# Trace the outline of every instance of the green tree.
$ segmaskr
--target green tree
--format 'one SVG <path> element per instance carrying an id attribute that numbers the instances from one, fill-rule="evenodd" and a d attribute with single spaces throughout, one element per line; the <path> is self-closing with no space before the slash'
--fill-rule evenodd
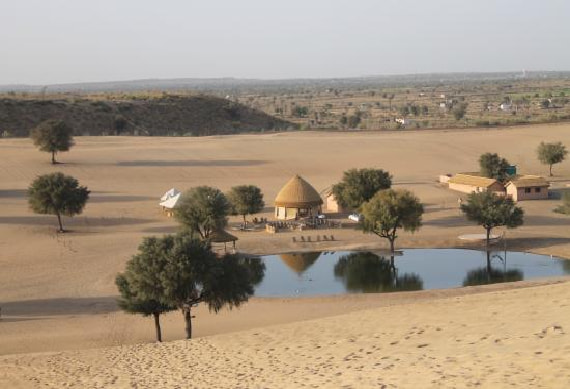
<path id="1" fill-rule="evenodd" d="M 465 117 L 465 116 L 467 109 L 468 104 L 466 103 L 462 103 L 457 105 L 452 109 L 452 113 L 456 121 L 457 120 L 458 121 Z"/>
<path id="2" fill-rule="evenodd" d="M 510 164 L 505 158 L 501 158 L 498 154 L 494 153 L 486 153 L 481 155 L 479 159 L 480 171 L 483 176 L 497 180 L 504 183 L 508 177 L 508 171 Z"/>
<path id="3" fill-rule="evenodd" d="M 475 222 L 483 227 L 486 231 L 486 245 L 489 246 L 490 236 L 492 229 L 499 226 L 505 226 L 508 228 L 515 228 L 523 224 L 523 220 L 524 212 L 522 208 L 515 205 L 514 201 L 508 197 L 498 196 L 494 193 L 485 191 L 486 192 L 474 192 L 468 195 L 467 201 L 461 204 L 461 209 L 469 221 Z"/>
<path id="4" fill-rule="evenodd" d="M 552 166 L 561 162 L 564 161 L 568 152 L 565 146 L 561 142 L 557 142 L 547 143 L 541 142 L 537 149 L 537 155 L 539 160 L 542 164 L 549 165 L 549 175 L 552 176 Z"/>
<path id="5" fill-rule="evenodd" d="M 308 107 L 304 106 L 295 106 L 295 107 L 293 110 L 293 116 L 300 117 L 298 118 L 305 117 L 308 115 L 309 111 Z"/>
<path id="6" fill-rule="evenodd" d="M 174 214 L 176 219 L 192 234 L 197 234 L 203 239 L 208 239 L 214 231 L 223 229 L 227 224 L 227 216 L 230 210 L 230 205 L 224 194 L 218 189 L 206 186 L 195 187 L 182 194 L 175 210 Z"/>
<path id="7" fill-rule="evenodd" d="M 259 277 L 259 266 L 255 272 L 243 263 L 238 256 L 228 254 L 221 258 L 217 258 L 215 254 L 211 252 L 208 242 L 198 240 L 188 235 L 179 234 L 175 236 L 167 236 L 163 238 L 165 247 L 163 251 L 166 262 L 164 270 L 161 274 L 161 281 L 163 292 L 161 299 L 164 303 L 176 305 L 183 313 L 186 335 L 189 340 L 192 336 L 192 308 L 201 303 L 206 303 L 211 311 L 218 312 L 223 306 L 234 307 L 246 302 L 253 293 L 253 284 Z"/>
<path id="8" fill-rule="evenodd" d="M 36 214 L 47 214 L 57 216 L 59 227 L 59 232 L 64 232 L 61 216 L 65 216 L 72 217 L 82 213 L 84 207 L 89 197 L 90 192 L 86 187 L 80 186 L 77 180 L 73 177 L 64 175 L 63 173 L 58 172 L 40 176 L 34 180 L 28 189 L 28 201 L 31 208 Z"/>
<path id="9" fill-rule="evenodd" d="M 357 128 L 361 121 L 361 117 L 360 113 L 358 113 L 349 117 L 348 117 L 347 123 L 349 128 Z"/>
<path id="10" fill-rule="evenodd" d="M 145 317 L 152 316 L 154 320 L 156 336 L 156 341 L 161 342 L 162 338 L 160 322 L 160 315 L 178 308 L 175 305 L 161 302 L 163 295 L 163 290 L 161 282 L 161 277 L 165 268 L 163 240 L 152 237 L 145 238 L 139 248 L 139 253 L 135 255 L 127 262 L 125 272 L 117 275 L 115 282 L 121 296 L 118 300 L 118 304 L 121 309 L 129 313 L 136 314 L 140 314 Z"/>
<path id="11" fill-rule="evenodd" d="M 231 207 L 231 215 L 242 215 L 244 223 L 246 223 L 246 216 L 256 214 L 263 210 L 265 205 L 261 189 L 256 186 L 250 185 L 243 185 L 237 186 L 231 188 L 227 195 L 227 198 Z"/>
<path id="12" fill-rule="evenodd" d="M 351 169 L 344 172 L 342 181 L 332 187 L 332 191 L 337 202 L 344 207 L 349 207 L 353 209 L 358 209 L 364 203 L 368 201 L 380 190 L 391 188 L 392 176 L 381 169 L 376 169 L 366 168 L 364 169 Z"/>
<path id="13" fill-rule="evenodd" d="M 52 157 L 51 163 L 56 165 L 55 154 L 58 152 L 68 151 L 74 144 L 73 135 L 73 129 L 67 125 L 64 121 L 51 119 L 41 123 L 31 131 L 31 137 L 35 146 L 36 146 L 42 151 L 51 153 Z"/>
<path id="14" fill-rule="evenodd" d="M 397 230 L 402 229 L 413 233 L 421 227 L 422 216 L 424 211 L 423 206 L 418 199 L 412 192 L 405 190 L 396 190 L 390 189 L 377 192 L 372 199 L 362 206 L 362 213 L 364 217 L 362 224 L 364 232 L 376 234 L 378 237 L 389 239 L 391 253 L 395 252 L 394 243 L 397 238 Z"/>
<path id="15" fill-rule="evenodd" d="M 570 215 L 570 192 L 564 192 L 562 198 L 562 204 L 556 207 L 554 210 L 555 213 Z"/>

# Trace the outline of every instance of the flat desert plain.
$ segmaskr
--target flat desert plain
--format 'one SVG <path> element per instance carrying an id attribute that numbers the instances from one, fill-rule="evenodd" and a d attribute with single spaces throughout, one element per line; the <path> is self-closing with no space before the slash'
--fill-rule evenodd
<path id="1" fill-rule="evenodd" d="M 60 165 L 50 166 L 48 154 L 37 151 L 27 139 L 0 139 L 0 379 L 0 387 L 138 387 L 434 387 L 570 387 L 570 284 L 563 278 L 447 290 L 287 299 L 252 298 L 244 307 L 213 314 L 203 307 L 196 309 L 195 340 L 185 341 L 181 313 L 169 313 L 162 321 L 165 343 L 155 345 L 152 320 L 117 311 L 114 280 L 145 236 L 176 232 L 177 222 L 163 216 L 156 202 L 171 186 L 183 190 L 200 185 L 212 185 L 224 190 L 238 184 L 255 184 L 264 191 L 267 207 L 263 216 L 272 218 L 273 198 L 293 174 L 299 173 L 319 191 L 339 181 L 348 168 L 376 167 L 391 171 L 395 187 L 412 190 L 425 204 L 424 226 L 415 234 L 400 233 L 398 248 L 429 247 L 461 247 L 458 235 L 483 232 L 482 228 L 467 222 L 458 210 L 457 195 L 436 183 L 439 174 L 477 170 L 479 154 L 497 151 L 526 174 L 547 174 L 548 168 L 537 161 L 535 151 L 540 141 L 560 141 L 570 146 L 570 124 L 556 124 L 483 130 L 356 133 L 304 132 L 195 138 L 79 137 L 72 151 L 59 155 Z M 560 199 L 520 202 L 526 213 L 524 226 L 507 232 L 509 249 L 570 258 L 570 217 L 553 213 Z M 27 208 L 26 188 L 37 175 L 59 170 L 73 176 L 93 192 L 83 214 L 63 221 L 69 233 L 56 234 L 55 217 L 35 215 Z M 386 248 L 386 242 L 351 228 L 334 230 L 335 242 L 294 243 L 290 232 L 273 235 L 262 232 L 237 233 L 239 251 L 258 254 L 297 251 Z M 570 181 L 570 161 L 554 166 L 552 192 L 561 193 Z"/>

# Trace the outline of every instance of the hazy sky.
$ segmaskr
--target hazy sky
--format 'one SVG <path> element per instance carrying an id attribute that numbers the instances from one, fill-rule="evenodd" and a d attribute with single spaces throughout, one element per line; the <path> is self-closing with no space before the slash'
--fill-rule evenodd
<path id="1" fill-rule="evenodd" d="M 215 77 L 264 78 L 337 77 L 369 75 L 438 72 L 535 70 L 570 70 L 570 1 L 566 0 L 315 0 L 151 0 L 0 0 L 0 84 L 30 83 L 37 84 L 140 79 L 146 78 Z"/>

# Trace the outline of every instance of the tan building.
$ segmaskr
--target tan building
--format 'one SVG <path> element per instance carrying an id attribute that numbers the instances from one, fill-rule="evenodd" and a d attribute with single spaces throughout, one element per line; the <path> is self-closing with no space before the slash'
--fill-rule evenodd
<path id="1" fill-rule="evenodd" d="M 543 177 L 537 176 L 527 175 L 525 176 L 521 176 L 507 183 L 506 188 L 507 196 L 511 197 L 515 201 L 533 200 L 548 199 L 548 189 L 550 185 Z"/>
<path id="2" fill-rule="evenodd" d="M 505 189 L 503 185 L 496 180 L 481 176 L 476 173 L 459 173 L 452 177 L 448 181 L 449 189 L 455 190 L 460 192 L 467 193 L 489 191 L 493 192 L 498 195 L 505 195 Z"/>
<path id="3" fill-rule="evenodd" d="M 275 200 L 275 218 L 282 220 L 289 220 L 296 219 L 300 217 L 306 217 L 315 216 L 321 213 L 321 207 L 323 202 L 319 194 L 311 185 L 298 175 L 296 175 L 288 181 L 278 194 Z"/>
<path id="4" fill-rule="evenodd" d="M 323 192 L 322 193 L 325 199 L 325 208 L 326 212 L 331 213 L 338 213 L 342 214 L 351 212 L 350 211 L 350 209 L 344 207 L 338 203 L 333 193 L 331 188 L 329 188 Z"/>

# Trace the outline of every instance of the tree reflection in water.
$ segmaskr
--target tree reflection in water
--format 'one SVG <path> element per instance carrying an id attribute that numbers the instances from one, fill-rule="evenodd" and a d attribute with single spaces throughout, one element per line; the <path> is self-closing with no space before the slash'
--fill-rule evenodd
<path id="1" fill-rule="evenodd" d="M 419 275 L 412 273 L 407 273 L 400 276 L 394 264 L 394 256 L 389 260 L 385 258 L 369 252 L 363 253 L 354 253 L 340 257 L 334 268 L 335 277 L 342 279 L 345 286 L 348 291 L 370 293 L 420 290 L 423 289 L 423 282 Z"/>
<path id="2" fill-rule="evenodd" d="M 523 272 L 517 269 L 506 270 L 506 257 L 504 258 L 499 255 L 494 255 L 492 256 L 490 251 L 487 251 L 487 266 L 471 270 L 467 274 L 463 282 L 463 286 L 470 286 L 491 284 L 500 283 L 520 281 L 523 280 Z M 493 268 L 491 265 L 492 258 L 496 258 L 495 257 L 501 261 L 505 268 L 503 269 Z"/>

